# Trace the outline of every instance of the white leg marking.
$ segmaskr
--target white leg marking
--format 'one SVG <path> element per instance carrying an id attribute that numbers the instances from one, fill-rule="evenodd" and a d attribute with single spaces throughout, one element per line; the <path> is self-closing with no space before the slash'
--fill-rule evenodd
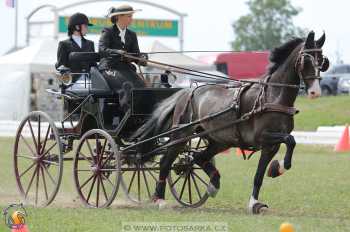
<path id="1" fill-rule="evenodd" d="M 249 201 L 248 208 L 248 213 L 253 213 L 253 209 L 254 203 L 255 205 L 258 201 L 252 196 L 251 196 Z"/>
<path id="2" fill-rule="evenodd" d="M 282 174 L 286 171 L 285 167 L 284 166 L 284 160 L 280 160 L 279 163 L 279 173 Z"/>

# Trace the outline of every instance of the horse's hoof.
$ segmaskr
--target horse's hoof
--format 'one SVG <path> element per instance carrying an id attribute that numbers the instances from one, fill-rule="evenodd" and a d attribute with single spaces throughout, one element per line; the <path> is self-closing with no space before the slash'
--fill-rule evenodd
<path id="1" fill-rule="evenodd" d="M 217 194 L 219 190 L 220 189 L 217 189 L 212 183 L 209 183 L 208 187 L 207 185 L 207 192 L 210 197 L 214 198 Z"/>
<path id="2" fill-rule="evenodd" d="M 263 213 L 267 211 L 268 207 L 266 204 L 263 204 L 259 202 L 258 202 L 254 204 L 252 208 L 252 213 L 255 214 L 259 214 Z"/>
<path id="3" fill-rule="evenodd" d="M 153 199 L 153 202 L 159 210 L 165 209 L 167 206 L 167 202 L 163 199 L 159 198 L 157 199 Z"/>
<path id="4" fill-rule="evenodd" d="M 280 172 L 280 165 L 278 160 L 273 160 L 270 165 L 268 171 L 267 176 L 270 177 L 274 178 L 279 176 L 283 174 L 281 173 Z"/>

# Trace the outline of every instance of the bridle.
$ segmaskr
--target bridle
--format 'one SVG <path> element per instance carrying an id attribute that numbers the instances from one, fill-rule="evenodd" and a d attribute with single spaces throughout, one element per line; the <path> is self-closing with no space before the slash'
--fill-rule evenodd
<path id="1" fill-rule="evenodd" d="M 322 55 L 322 62 L 319 62 L 318 55 L 319 57 L 319 53 L 322 54 L 322 50 L 321 48 L 317 48 L 307 49 L 304 48 L 300 50 L 297 60 L 295 64 L 295 69 L 299 76 L 300 80 L 317 80 L 315 79 L 321 80 L 320 73 L 320 72 L 324 67 L 326 63 L 327 57 Z M 304 76 L 303 76 L 302 72 L 304 68 L 305 57 L 309 57 L 312 63 L 314 70 L 314 75 Z M 314 56 L 309 53 L 314 52 L 315 52 L 315 56 Z"/>

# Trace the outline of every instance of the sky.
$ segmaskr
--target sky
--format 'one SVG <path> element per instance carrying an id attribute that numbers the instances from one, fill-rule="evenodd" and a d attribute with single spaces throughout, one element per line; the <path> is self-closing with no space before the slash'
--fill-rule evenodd
<path id="1" fill-rule="evenodd" d="M 227 50 L 231 49 L 230 42 L 234 40 L 234 33 L 232 25 L 239 17 L 248 13 L 248 8 L 246 4 L 246 0 L 218 0 L 214 1 L 194 0 L 144 0 L 166 6 L 187 14 L 184 25 L 184 50 Z M 316 1 L 300 0 L 290 0 L 293 5 L 302 9 L 302 11 L 294 20 L 294 25 L 316 31 L 316 37 L 321 35 L 324 30 L 327 38 L 324 48 L 324 54 L 328 56 L 333 64 L 340 60 L 346 63 L 350 63 L 350 28 L 348 24 L 350 17 L 348 12 L 350 8 L 350 0 L 320 0 Z M 26 23 L 25 18 L 35 8 L 45 4 L 49 4 L 61 7 L 74 2 L 79 2 L 76 0 L 18 0 L 18 44 L 25 47 Z M 0 56 L 14 46 L 14 24 L 15 10 L 11 8 L 6 7 L 5 0 L 0 0 L 0 17 L 2 24 L 3 37 L 0 44 Z M 117 6 L 126 2 L 115 0 L 108 1 L 104 0 L 98 1 L 95 3 L 83 5 L 61 12 L 62 15 L 68 15 L 78 11 L 85 13 L 89 16 L 101 17 L 106 15 L 108 7 Z M 135 8 L 143 9 L 142 11 L 135 14 L 134 18 L 171 19 L 177 19 L 177 17 L 169 13 L 143 4 L 129 3 Z M 153 41 L 157 40 L 174 49 L 179 50 L 179 40 L 176 38 L 148 37 L 139 37 L 139 41 L 141 50 L 147 50 Z M 34 43 L 39 39 L 52 35 L 53 28 L 47 26 L 40 28 L 33 28 L 32 33 L 35 37 L 29 42 Z M 38 12 L 33 20 L 51 20 L 53 16 L 52 12 L 48 9 Z M 98 41 L 98 36 L 89 36 L 91 40 Z M 63 39 L 67 35 L 61 35 L 59 39 Z"/>

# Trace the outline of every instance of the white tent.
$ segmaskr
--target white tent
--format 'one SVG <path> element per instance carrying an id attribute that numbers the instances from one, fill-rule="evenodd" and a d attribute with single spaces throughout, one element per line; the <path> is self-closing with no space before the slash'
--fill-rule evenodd
<path id="1" fill-rule="evenodd" d="M 150 54 L 149 59 L 163 63 L 181 67 L 186 68 L 188 68 L 196 70 L 215 70 L 215 67 L 213 65 L 205 63 L 190 57 L 181 53 L 176 53 L 176 51 L 172 49 L 167 47 L 159 42 L 160 41 L 155 41 L 151 49 L 151 53 L 155 53 L 154 54 Z M 156 53 L 156 52 L 160 52 L 160 53 Z"/>
<path id="2" fill-rule="evenodd" d="M 29 113 L 30 107 L 31 81 L 31 73 L 50 73 L 54 72 L 54 63 L 56 59 L 57 41 L 53 40 L 45 40 L 7 55 L 0 57 L 0 120 L 20 120 Z"/>

